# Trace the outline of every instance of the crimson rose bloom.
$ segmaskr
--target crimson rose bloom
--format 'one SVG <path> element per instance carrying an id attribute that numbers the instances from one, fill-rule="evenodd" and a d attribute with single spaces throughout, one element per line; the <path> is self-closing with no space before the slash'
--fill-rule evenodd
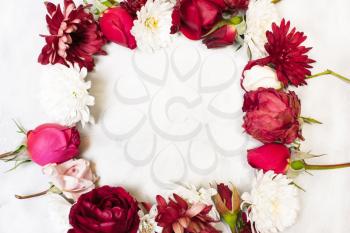
<path id="1" fill-rule="evenodd" d="M 207 36 L 203 41 L 204 44 L 206 44 L 207 48 L 217 48 L 222 47 L 233 44 L 235 41 L 237 33 L 235 26 L 231 25 L 226 25 L 222 27 L 221 27 L 212 33 Z"/>
<path id="2" fill-rule="evenodd" d="M 73 158 L 79 154 L 80 136 L 78 130 L 74 127 L 68 127 L 57 124 L 44 124 L 39 126 L 33 130 L 29 131 L 27 135 L 27 149 L 30 157 L 32 161 L 40 165 L 40 166 L 44 166 L 50 163 L 62 163 L 69 160 Z"/>
<path id="3" fill-rule="evenodd" d="M 139 210 L 137 201 L 125 190 L 121 187 L 117 187 L 103 186 L 104 187 L 97 188 L 88 193 L 84 194 L 78 199 L 77 203 L 72 206 L 69 216 L 69 221 L 73 228 L 68 231 L 68 233 L 136 233 L 138 229 L 140 220 L 138 214 L 138 210 Z"/>
<path id="4" fill-rule="evenodd" d="M 193 233 L 221 233 L 217 230 L 210 224 L 215 221 L 208 215 L 212 207 L 212 206 L 199 203 L 195 204 L 191 206 L 183 199 L 179 195 L 174 194 L 174 200 L 170 199 L 168 203 L 166 201 L 163 197 L 157 195 L 157 206 L 158 214 L 156 217 L 156 221 L 160 227 L 164 227 L 162 233 L 176 233 L 180 232 Z"/>
<path id="5" fill-rule="evenodd" d="M 99 18 L 99 22 L 103 35 L 110 41 L 129 48 L 133 49 L 137 47 L 136 41 L 134 37 L 130 32 L 133 25 L 133 20 L 132 16 L 128 12 L 128 11 L 121 7 L 115 7 L 107 9 Z"/>
<path id="6" fill-rule="evenodd" d="M 214 26 L 221 18 L 222 8 L 213 0 L 182 0 L 175 8 L 173 15 L 173 22 L 172 33 L 176 32 L 177 26 L 181 32 L 188 38 L 194 40 L 198 40 Z"/>
<path id="7" fill-rule="evenodd" d="M 38 62 L 45 65 L 48 64 L 56 64 L 58 63 L 66 65 L 77 63 L 81 68 L 85 66 L 89 72 L 94 68 L 94 62 L 93 55 L 98 54 L 106 54 L 102 49 L 102 47 L 105 43 L 98 26 L 94 20 L 92 14 L 87 12 L 85 7 L 82 5 L 76 6 L 72 0 L 65 0 L 63 13 L 59 4 L 57 6 L 50 2 L 45 2 L 48 13 L 46 19 L 50 35 L 45 35 L 46 44 L 39 55 Z"/>
<path id="8" fill-rule="evenodd" d="M 280 90 L 276 90 L 272 88 L 259 88 L 259 89 L 245 93 L 244 97 L 243 110 L 246 114 L 244 117 L 244 122 L 243 127 L 247 133 L 264 143 L 269 143 L 276 142 L 288 144 L 291 143 L 298 138 L 302 139 L 299 120 L 300 112 L 300 101 L 294 91 L 286 92 Z"/>
<path id="9" fill-rule="evenodd" d="M 261 169 L 265 172 L 271 170 L 275 172 L 273 173 L 280 174 L 286 174 L 288 167 L 289 161 L 291 154 L 289 148 L 282 144 L 270 143 L 271 144 L 266 144 L 257 148 L 252 149 L 248 150 L 247 157 L 248 162 L 252 167 L 257 169 Z"/>
<path id="10" fill-rule="evenodd" d="M 272 31 L 267 31 L 266 35 L 268 42 L 264 45 L 268 55 L 267 57 L 251 61 L 245 67 L 243 72 L 251 68 L 256 65 L 264 66 L 270 64 L 276 69 L 278 79 L 286 86 L 289 84 L 296 86 L 305 85 L 306 83 L 305 79 L 311 74 L 310 67 L 311 69 L 310 63 L 316 62 L 308 57 L 307 52 L 311 50 L 311 48 L 300 45 L 307 39 L 303 32 L 299 32 L 294 28 L 290 30 L 290 21 L 286 22 L 283 18 L 279 27 L 274 22 L 272 25 Z"/>

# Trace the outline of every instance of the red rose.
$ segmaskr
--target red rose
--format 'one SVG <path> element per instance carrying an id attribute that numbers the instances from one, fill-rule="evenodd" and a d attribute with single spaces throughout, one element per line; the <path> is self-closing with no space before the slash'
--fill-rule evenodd
<path id="1" fill-rule="evenodd" d="M 128 11 L 121 7 L 114 7 L 110 8 L 103 13 L 99 20 L 100 27 L 103 34 L 109 41 L 116 43 L 129 48 L 133 49 L 137 47 L 136 42 L 134 37 L 130 32 L 133 25 L 133 20 L 132 16 L 128 12 Z"/>
<path id="2" fill-rule="evenodd" d="M 88 193 L 81 195 L 76 204 L 73 205 L 70 211 L 69 218 L 70 223 L 73 228 L 67 232 L 70 233 L 136 233 L 138 229 L 140 220 L 138 214 L 138 203 L 127 191 L 120 187 L 103 186 L 99 188 L 95 189 Z"/>
<path id="3" fill-rule="evenodd" d="M 28 132 L 27 137 L 27 148 L 29 155 L 34 162 L 42 166 L 46 165 L 50 163 L 62 163 L 71 159 L 79 154 L 80 137 L 79 133 L 75 127 L 67 127 L 56 124 L 44 124 L 39 126 L 35 129 Z"/>
<path id="4" fill-rule="evenodd" d="M 245 93 L 244 98 L 243 110 L 246 114 L 244 117 L 244 122 L 243 127 L 247 133 L 251 135 L 256 139 L 264 143 L 277 142 L 287 144 L 291 143 L 298 138 L 302 139 L 299 120 L 300 112 L 300 102 L 295 92 L 291 91 L 287 93 L 281 90 L 276 90 L 272 88 L 259 88 L 259 89 Z"/>
<path id="5" fill-rule="evenodd" d="M 221 18 L 222 8 L 213 1 L 209 0 L 184 0 L 180 3 L 178 15 L 173 13 L 173 23 L 176 22 L 180 23 L 179 28 L 184 35 L 190 39 L 194 40 L 198 40 L 216 24 Z M 175 18 L 180 16 L 180 21 Z M 176 25 L 172 26 L 176 28 Z M 176 30 L 172 30 L 173 32 Z"/>
<path id="6" fill-rule="evenodd" d="M 248 162 L 252 167 L 257 169 L 261 169 L 266 172 L 270 170 L 274 171 L 274 173 L 279 174 L 285 174 L 288 168 L 289 161 L 291 154 L 289 148 L 282 144 L 272 143 L 270 144 L 266 144 L 257 148 L 248 150 L 247 158 Z"/>
<path id="7" fill-rule="evenodd" d="M 223 10 L 230 12 L 234 12 L 240 10 L 245 10 L 248 8 L 249 0 L 214 0 L 216 4 L 217 4 L 222 7 Z"/>
<path id="8" fill-rule="evenodd" d="M 207 48 L 217 48 L 222 47 L 233 44 L 235 41 L 235 40 L 237 33 L 236 29 L 234 25 L 226 25 L 222 27 L 221 27 L 212 33 L 207 36 L 203 41 L 204 44 L 206 44 Z"/>

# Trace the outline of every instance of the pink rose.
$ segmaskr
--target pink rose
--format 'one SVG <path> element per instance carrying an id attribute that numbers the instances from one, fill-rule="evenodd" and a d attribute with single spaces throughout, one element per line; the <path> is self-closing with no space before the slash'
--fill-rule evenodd
<path id="1" fill-rule="evenodd" d="M 51 178 L 53 184 L 59 189 L 64 192 L 67 196 L 76 200 L 83 194 L 89 192 L 95 188 L 96 177 L 92 171 L 90 166 L 90 162 L 83 159 L 79 159 L 77 160 L 70 160 L 61 164 L 50 164 L 44 167 L 43 168 L 43 173 Z"/>
<path id="2" fill-rule="evenodd" d="M 290 158 L 291 158 L 291 153 L 288 147 L 282 144 L 270 143 L 271 144 L 266 144 L 257 148 L 252 149 L 248 150 L 247 158 L 248 162 L 252 167 L 257 169 L 261 169 L 265 172 L 271 170 L 275 172 L 273 173 L 280 174 L 284 174 L 287 172 Z"/>
<path id="3" fill-rule="evenodd" d="M 102 32 L 105 37 L 110 41 L 129 48 L 133 49 L 137 47 L 135 38 L 131 33 L 131 29 L 133 26 L 133 19 L 131 15 L 130 15 L 128 11 L 121 7 L 114 7 L 105 11 L 102 15 L 99 20 L 99 24 Z"/>
<path id="4" fill-rule="evenodd" d="M 79 154 L 80 136 L 78 130 L 74 127 L 68 127 L 57 124 L 44 124 L 39 126 L 35 129 L 28 132 L 27 137 L 27 148 L 30 158 L 36 163 L 42 166 L 51 163 L 61 163 L 71 159 Z"/>
<path id="5" fill-rule="evenodd" d="M 299 99 L 294 91 L 285 92 L 282 90 L 276 90 L 272 88 L 262 88 L 262 87 L 254 91 L 250 91 L 244 94 L 243 112 L 245 112 L 243 128 L 252 136 L 256 139 L 264 143 L 270 143 L 275 142 L 289 144 L 298 138 L 303 140 L 299 120 L 301 108 Z"/>

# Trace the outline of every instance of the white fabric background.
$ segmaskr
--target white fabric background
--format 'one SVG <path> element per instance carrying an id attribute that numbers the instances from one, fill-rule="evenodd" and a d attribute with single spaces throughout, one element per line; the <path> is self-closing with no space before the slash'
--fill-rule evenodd
<path id="1" fill-rule="evenodd" d="M 18 119 L 28 130 L 49 120 L 40 107 L 38 98 L 39 78 L 43 68 L 36 60 L 44 41 L 37 34 L 46 34 L 44 17 L 46 13 L 42 1 L 1 1 L 2 9 L 0 16 L 0 68 L 1 72 L 0 99 L 0 152 L 12 149 L 23 139 L 16 132 L 12 119 Z M 97 99 L 93 112 L 97 120 L 97 125 L 85 128 L 82 132 L 83 157 L 94 161 L 102 184 L 123 185 L 138 197 L 150 200 L 153 194 L 166 192 L 155 184 L 150 177 L 149 167 L 136 167 L 125 161 L 121 147 L 104 135 L 101 129 L 101 115 L 112 98 L 112 90 L 115 80 L 115 73 L 123 74 L 125 68 L 123 56 L 131 56 L 129 51 L 116 45 L 108 45 L 107 50 L 110 54 L 106 57 L 98 57 L 95 72 L 89 76 L 93 83 L 92 92 Z M 350 161 L 350 147 L 349 143 L 350 119 L 349 103 L 350 95 L 350 85 L 330 77 L 323 77 L 310 81 L 308 86 L 299 88 L 297 91 L 302 101 L 302 113 L 306 116 L 313 116 L 325 124 L 318 126 L 305 126 L 302 131 L 306 141 L 301 145 L 304 151 L 310 150 L 318 154 L 324 153 L 328 155 L 314 160 L 313 163 L 338 163 Z M 350 2 L 343 0 L 324 1 L 312 0 L 283 0 L 278 6 L 282 16 L 291 20 L 293 25 L 308 35 L 307 43 L 313 47 L 310 56 L 317 61 L 313 71 L 318 72 L 329 68 L 350 77 L 350 48 L 348 44 L 350 37 L 349 25 L 350 21 Z M 350 180 L 349 169 L 335 171 L 313 172 L 314 176 L 302 175 L 297 182 L 307 190 L 300 193 L 302 210 L 295 226 L 289 229 L 286 233 L 345 233 L 350 232 L 349 222 L 350 212 L 349 188 L 348 184 Z M 39 167 L 33 164 L 21 167 L 14 172 L 4 173 L 9 165 L 0 164 L 0 233 L 36 233 L 59 232 L 56 224 L 49 218 L 48 197 L 37 198 L 25 201 L 16 200 L 13 194 L 27 194 L 47 189 L 47 179 L 42 175 Z M 200 183 L 207 183 L 216 180 L 231 180 L 238 184 L 241 190 L 246 190 L 253 171 L 248 168 L 243 154 L 239 156 L 223 158 L 219 161 L 218 168 L 215 172 L 204 176 L 188 174 L 185 181 L 194 181 Z M 202 46 L 194 42 L 194 46 Z"/>

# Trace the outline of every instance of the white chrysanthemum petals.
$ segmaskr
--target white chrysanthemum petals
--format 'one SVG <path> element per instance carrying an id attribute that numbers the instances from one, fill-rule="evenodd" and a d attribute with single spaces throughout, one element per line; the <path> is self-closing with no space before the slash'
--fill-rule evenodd
<path id="1" fill-rule="evenodd" d="M 174 5 L 170 2 L 159 0 L 148 0 L 146 3 L 137 14 L 137 19 L 134 21 L 134 25 L 131 31 L 131 33 L 135 38 L 138 48 L 144 51 L 148 52 L 152 52 L 159 49 L 167 47 L 171 41 L 171 36 L 170 31 L 172 24 L 172 13 Z"/>
<path id="2" fill-rule="evenodd" d="M 271 3 L 271 0 L 251 0 L 249 4 L 248 9 L 246 13 L 246 21 L 247 29 L 245 33 L 245 41 L 248 45 L 250 49 L 252 54 L 252 58 L 255 59 L 260 58 L 266 56 L 266 52 L 264 46 L 267 41 L 266 35 L 266 31 L 271 29 L 272 23 L 280 20 L 275 4 Z"/>
<path id="3" fill-rule="evenodd" d="M 163 228 L 158 226 L 156 221 L 155 220 L 156 215 L 157 217 L 158 212 L 156 206 L 157 205 L 154 205 L 148 214 L 145 214 L 140 210 L 138 213 L 140 217 L 140 221 L 139 228 L 137 233 L 161 233 Z"/>
<path id="4" fill-rule="evenodd" d="M 284 231 L 288 227 L 294 224 L 299 210 L 300 209 L 298 197 L 298 190 L 295 186 L 291 185 L 291 180 L 287 178 L 287 176 L 280 174 L 277 175 L 271 171 L 264 173 L 260 170 L 252 184 L 252 189 L 250 193 L 243 193 L 242 198 L 242 206 L 249 206 L 247 212 L 248 218 L 254 225 L 257 232 L 262 233 L 275 233 Z"/>
<path id="5" fill-rule="evenodd" d="M 41 86 L 40 101 L 44 109 L 51 118 L 58 123 L 69 126 L 73 125 L 79 122 L 84 126 L 85 123 L 93 121 L 90 115 L 90 111 L 89 106 L 93 106 L 95 102 L 94 96 L 89 95 L 88 91 L 91 87 L 91 81 L 85 81 L 87 74 L 87 70 L 84 68 L 80 70 L 80 68 L 76 66 L 72 67 L 67 67 L 63 65 L 58 64 L 47 66 L 41 81 Z"/>
<path id="6" fill-rule="evenodd" d="M 245 90 L 250 91 L 258 89 L 260 87 L 268 88 L 281 89 L 282 85 L 280 81 L 279 81 L 275 70 L 270 67 L 266 66 L 261 66 L 257 65 L 255 66 L 254 66 L 250 69 L 245 71 L 244 74 L 244 78 L 242 84 L 245 89 Z"/>

